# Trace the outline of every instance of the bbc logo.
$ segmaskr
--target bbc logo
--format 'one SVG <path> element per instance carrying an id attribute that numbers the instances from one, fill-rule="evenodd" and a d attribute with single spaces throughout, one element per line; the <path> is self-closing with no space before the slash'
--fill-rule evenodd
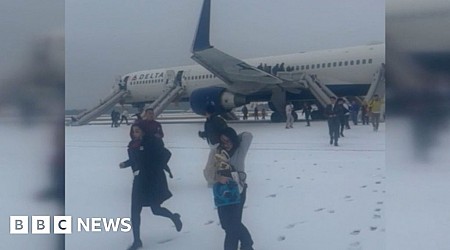
<path id="1" fill-rule="evenodd" d="M 72 216 L 53 216 L 53 225 L 52 223 L 51 216 L 31 216 L 31 221 L 29 220 L 30 216 L 10 216 L 10 234 L 30 234 L 29 226 L 31 225 L 31 234 L 50 234 L 51 230 L 55 234 L 72 234 Z M 76 223 L 74 223 L 76 232 L 129 232 L 131 229 L 131 218 L 110 218 L 96 217 L 94 218 L 75 218 Z"/>
<path id="2" fill-rule="evenodd" d="M 31 225 L 31 234 L 51 234 L 51 216 L 31 216 L 31 223 L 29 223 L 29 216 L 10 216 L 10 234 L 30 234 L 29 225 Z M 53 216 L 53 234 L 72 234 L 72 216 Z"/>

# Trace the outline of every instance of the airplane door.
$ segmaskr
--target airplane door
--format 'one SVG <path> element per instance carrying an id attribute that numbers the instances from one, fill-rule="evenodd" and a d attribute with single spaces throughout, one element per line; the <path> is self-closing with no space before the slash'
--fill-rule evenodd
<path id="1" fill-rule="evenodd" d="M 181 87 L 186 87 L 187 84 L 189 80 L 188 81 L 190 74 L 190 70 L 186 71 L 182 71 L 181 82 Z"/>
<path id="2" fill-rule="evenodd" d="M 126 91 L 127 87 L 129 76 L 127 76 L 123 79 L 123 83 L 122 81 L 124 89 L 125 89 Z"/>
<path id="3" fill-rule="evenodd" d="M 180 70 L 182 71 L 178 71 L 176 76 L 175 79 L 174 84 L 177 86 L 182 87 L 183 85 L 183 75 L 184 71 Z"/>
<path id="4" fill-rule="evenodd" d="M 172 87 L 175 83 L 175 77 L 176 79 L 175 71 L 171 70 L 167 70 L 166 73 L 166 82 L 165 80 L 166 87 Z"/>

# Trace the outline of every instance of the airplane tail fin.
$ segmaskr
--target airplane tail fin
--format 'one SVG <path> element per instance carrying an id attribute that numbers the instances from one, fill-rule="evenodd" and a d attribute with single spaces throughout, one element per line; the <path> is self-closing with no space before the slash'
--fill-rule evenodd
<path id="1" fill-rule="evenodd" d="M 193 42 L 192 49 L 192 53 L 206 49 L 211 48 L 212 48 L 209 41 L 210 31 L 210 12 L 211 0 L 204 0 L 202 9 L 197 28 L 196 34 Z"/>

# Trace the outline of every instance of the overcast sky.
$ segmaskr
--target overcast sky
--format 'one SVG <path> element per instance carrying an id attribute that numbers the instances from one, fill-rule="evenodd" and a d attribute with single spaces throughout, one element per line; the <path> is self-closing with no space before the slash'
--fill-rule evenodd
<path id="1" fill-rule="evenodd" d="M 66 57 L 66 109 L 79 108 L 91 108 L 110 93 L 116 76 L 140 70 L 195 64 L 190 57 L 190 49 L 203 0 L 168 1 L 164 0 L 142 1 L 100 0 L 96 1 L 84 0 L 66 0 L 65 5 Z M 378 0 L 345 0 L 341 1 L 329 0 L 310 1 L 304 0 L 244 0 L 213 1 L 211 11 L 211 42 L 215 47 L 241 59 L 256 57 L 367 44 L 374 42 L 384 42 L 385 32 L 385 2 Z"/>
<path id="2" fill-rule="evenodd" d="M 64 1 L 58 0 L 41 0 L 37 1 L 29 0 L 0 0 L 0 30 L 1 34 L 0 41 L 0 75 L 1 79 L 5 79 L 9 78 L 28 62 L 34 45 L 41 40 L 56 33 L 63 34 L 64 30 Z"/>

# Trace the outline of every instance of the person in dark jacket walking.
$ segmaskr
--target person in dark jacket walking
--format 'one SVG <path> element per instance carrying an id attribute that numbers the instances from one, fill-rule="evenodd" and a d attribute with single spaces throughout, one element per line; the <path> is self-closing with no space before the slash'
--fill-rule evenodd
<path id="1" fill-rule="evenodd" d="M 248 118 L 248 109 L 245 104 L 242 109 L 243 119 L 243 120 L 247 120 Z"/>
<path id="2" fill-rule="evenodd" d="M 304 104 L 303 102 L 303 107 L 302 114 L 304 114 L 306 122 L 307 122 L 307 125 L 305 126 L 310 126 L 311 112 L 312 108 L 306 101 Z"/>
<path id="3" fill-rule="evenodd" d="M 144 129 L 144 133 L 147 135 L 153 135 L 159 138 L 163 138 L 164 134 L 162 128 L 161 123 L 155 120 L 155 116 L 153 108 L 149 108 L 145 110 L 144 115 L 141 120 L 136 120 L 135 123 L 140 124 L 140 126 Z"/>
<path id="4" fill-rule="evenodd" d="M 356 102 L 354 99 L 352 102 L 349 111 L 350 109 L 350 115 L 354 125 L 358 125 L 358 115 L 360 108 L 360 107 Z"/>
<path id="5" fill-rule="evenodd" d="M 342 98 L 338 98 L 337 101 L 338 106 L 341 107 L 342 111 L 342 112 L 339 113 L 338 118 L 339 116 L 340 128 L 340 136 L 344 137 L 343 131 L 344 133 L 344 128 L 350 129 L 349 122 L 349 113 L 350 115 L 348 108 L 347 108 L 348 106 Z"/>
<path id="6" fill-rule="evenodd" d="M 214 174 L 215 174 L 213 166 L 214 164 L 214 157 L 215 151 L 219 143 L 219 132 L 226 128 L 227 124 L 224 119 L 215 114 L 215 107 L 209 104 L 206 108 L 206 121 L 204 125 L 204 131 L 199 131 L 198 133 L 199 137 L 206 140 L 210 148 L 210 151 L 206 165 L 203 171 L 204 172 L 204 176 L 207 182 L 208 186 L 212 186 L 214 183 Z"/>
<path id="7" fill-rule="evenodd" d="M 330 139 L 330 144 L 334 144 L 334 146 L 338 146 L 338 141 L 340 129 L 340 124 L 339 117 L 343 115 L 343 111 L 342 107 L 343 106 L 336 103 L 336 97 L 332 96 L 331 98 L 330 96 L 331 104 L 328 104 L 325 110 L 325 115 L 328 119 L 328 124 Z"/>
<path id="8" fill-rule="evenodd" d="M 118 127 L 119 125 L 120 113 L 114 109 L 113 109 L 111 113 L 111 127 Z"/>
<path id="9" fill-rule="evenodd" d="M 168 158 L 164 156 L 164 145 L 161 138 L 159 138 L 154 135 L 145 135 L 140 124 L 133 124 L 130 132 L 132 139 L 128 146 L 128 153 L 129 159 L 119 164 L 120 168 L 124 168 L 131 166 L 134 177 L 132 189 L 131 214 L 131 219 L 134 242 L 127 250 L 134 250 L 142 247 L 142 242 L 140 238 L 140 225 L 141 221 L 140 216 L 143 207 L 149 206 L 153 214 L 171 219 L 175 226 L 177 231 L 181 231 L 182 225 L 179 214 L 173 213 L 169 210 L 161 206 L 162 203 L 172 197 L 172 193 L 170 192 L 165 174 L 163 170 L 167 163 Z"/>

